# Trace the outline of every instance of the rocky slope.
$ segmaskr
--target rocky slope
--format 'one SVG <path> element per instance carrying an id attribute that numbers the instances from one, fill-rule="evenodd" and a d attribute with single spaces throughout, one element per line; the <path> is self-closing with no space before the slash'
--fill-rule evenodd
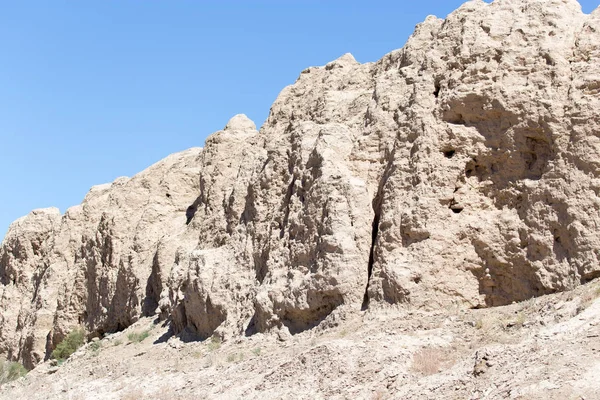
<path id="1" fill-rule="evenodd" d="M 226 339 L 275 332 L 281 339 L 316 327 L 325 328 L 368 311 L 399 305 L 425 311 L 453 307 L 464 309 L 503 305 L 550 293 L 571 289 L 599 277 L 600 167 L 600 9 L 586 16 L 575 0 L 497 0 L 492 3 L 470 1 L 443 20 L 433 17 L 420 24 L 405 46 L 374 63 L 360 64 L 347 54 L 323 67 L 305 69 L 295 83 L 282 91 L 260 131 L 243 115 L 234 116 L 223 130 L 208 137 L 204 150 L 194 149 L 171 156 L 134 177 L 92 189 L 84 201 L 61 216 L 56 210 L 38 210 L 12 224 L 0 250 L 0 353 L 31 367 L 45 359 L 68 331 L 81 324 L 92 337 L 122 330 L 144 316 L 160 316 L 183 338 L 202 340 L 212 336 Z"/>
<path id="2" fill-rule="evenodd" d="M 166 340 L 169 328 L 148 318 L 142 318 L 124 331 L 106 335 L 102 340 L 85 345 L 61 366 L 53 366 L 52 361 L 42 363 L 24 378 L 0 387 L 0 398 L 16 400 L 131 400 L 146 399 L 169 400 L 220 399 L 363 399 L 368 400 L 401 399 L 488 400 L 510 399 L 531 400 L 600 399 L 600 384 L 597 377 L 600 370 L 600 280 L 571 291 L 544 296 L 513 305 L 474 310 L 449 308 L 434 311 L 377 309 L 354 314 L 335 327 L 326 329 L 317 328 L 280 340 L 272 335 L 258 334 L 221 343 L 217 340 L 184 342 L 173 336 Z M 141 342 L 133 335 L 148 331 L 150 336 Z"/>

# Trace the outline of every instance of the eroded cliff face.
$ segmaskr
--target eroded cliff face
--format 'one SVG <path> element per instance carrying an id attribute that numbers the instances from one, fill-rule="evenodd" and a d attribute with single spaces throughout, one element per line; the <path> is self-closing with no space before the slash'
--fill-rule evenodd
<path id="1" fill-rule="evenodd" d="M 125 328 L 137 320 L 142 313 L 154 313 L 157 304 L 152 304 L 155 286 L 149 277 L 156 268 L 161 253 L 157 247 L 159 239 L 166 235 L 181 236 L 181 246 L 186 244 L 185 209 L 197 197 L 200 149 L 191 149 L 182 153 L 172 155 L 132 178 L 119 178 L 113 183 L 92 188 L 81 205 L 70 208 L 62 217 L 57 209 L 36 210 L 11 224 L 0 251 L 0 351 L 10 358 L 22 360 L 28 368 L 48 356 L 65 334 L 78 325 L 82 325 L 93 335 Z"/>
<path id="2" fill-rule="evenodd" d="M 171 156 L 138 175 L 92 190 L 82 204 L 60 215 L 57 210 L 38 210 L 12 224 L 0 250 L 0 351 L 31 366 L 45 358 L 65 333 L 80 323 L 92 335 L 123 329 L 142 315 L 157 315 L 170 321 L 175 331 L 197 337 L 249 335 L 259 332 L 296 333 L 319 325 L 326 326 L 347 313 L 396 303 L 422 308 L 495 306 L 573 287 L 599 276 L 600 222 L 600 10 L 584 16 L 576 0 L 497 0 L 492 3 L 470 1 L 442 21 L 432 16 L 418 26 L 404 48 L 390 53 L 376 63 L 359 64 L 349 53 L 323 67 L 305 69 L 295 83 L 282 91 L 260 131 L 243 115 L 234 116 L 224 129 L 208 137 L 204 150 L 194 149 Z"/>

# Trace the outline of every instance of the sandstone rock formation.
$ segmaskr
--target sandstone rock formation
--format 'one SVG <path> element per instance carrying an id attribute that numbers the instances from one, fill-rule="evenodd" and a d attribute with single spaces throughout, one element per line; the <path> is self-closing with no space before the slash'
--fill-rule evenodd
<path id="1" fill-rule="evenodd" d="M 323 67 L 306 68 L 295 83 L 282 91 L 260 131 L 242 114 L 231 119 L 224 130 L 209 137 L 203 150 L 194 149 L 171 156 L 130 179 L 92 189 L 81 206 L 71 208 L 61 217 L 57 210 L 38 210 L 12 224 L 0 250 L 0 352 L 31 367 L 49 355 L 56 343 L 78 323 L 92 335 L 121 330 L 143 315 L 157 314 L 171 322 L 176 333 L 189 333 L 201 339 L 214 335 L 225 337 L 263 332 L 298 333 L 363 309 L 401 303 L 425 309 L 453 306 L 474 308 L 500 305 L 574 287 L 599 276 L 600 220 L 600 9 L 585 16 L 576 0 L 497 0 L 490 4 L 472 0 L 443 20 L 431 16 L 419 26 L 403 48 L 387 55 L 375 63 L 359 64 L 349 53 Z"/>
<path id="2" fill-rule="evenodd" d="M 36 210 L 12 224 L 2 244 L 0 255 L 0 351 L 12 359 L 20 359 L 28 368 L 47 357 L 58 342 L 74 327 L 81 323 L 92 335 L 123 329 L 136 321 L 142 312 L 153 312 L 157 305 L 152 303 L 154 286 L 149 278 L 158 260 L 157 242 L 163 235 L 171 234 L 176 235 L 185 230 L 185 210 L 197 194 L 198 159 L 201 153 L 200 149 L 191 149 L 182 153 L 172 155 L 132 178 L 119 178 L 113 183 L 92 188 L 81 205 L 70 208 L 63 216 L 55 209 Z"/>

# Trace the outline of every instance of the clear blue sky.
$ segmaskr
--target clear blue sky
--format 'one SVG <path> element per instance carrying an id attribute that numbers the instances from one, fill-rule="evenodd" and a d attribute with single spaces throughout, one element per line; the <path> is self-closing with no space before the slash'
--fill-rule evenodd
<path id="1" fill-rule="evenodd" d="M 332 0 L 274 0 L 268 1 L 132 0 L 54 1 L 0 0 L 0 231 L 1 240 L 10 222 L 36 208 L 56 206 L 63 212 L 72 205 L 79 204 L 91 186 L 111 181 L 120 176 L 131 176 L 171 153 L 203 144 L 209 134 L 222 128 L 233 114 L 245 113 L 260 126 L 266 118 L 271 104 L 283 87 L 294 82 L 302 69 L 314 65 L 322 65 L 349 51 L 361 62 L 375 61 L 391 50 L 402 47 L 415 25 L 431 14 L 444 17 L 461 4 L 461 0 L 382 1 Z M 589 12 L 598 5 L 599 0 L 581 0 L 584 11 Z"/>

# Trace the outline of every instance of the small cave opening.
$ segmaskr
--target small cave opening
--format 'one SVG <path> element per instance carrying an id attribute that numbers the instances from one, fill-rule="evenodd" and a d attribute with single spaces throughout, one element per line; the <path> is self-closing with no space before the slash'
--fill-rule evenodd
<path id="1" fill-rule="evenodd" d="M 171 194 L 170 193 L 166 193 L 166 197 L 169 198 L 171 198 Z"/>
<path id="2" fill-rule="evenodd" d="M 477 176 L 481 180 L 483 177 L 488 175 L 488 169 L 486 165 L 482 163 L 476 158 L 473 158 L 465 164 L 465 175 L 468 179 L 473 176 Z"/>
<path id="3" fill-rule="evenodd" d="M 464 207 L 457 202 L 457 201 L 453 199 L 450 203 L 448 208 L 454 213 L 456 214 L 460 214 L 464 209 Z"/>
<path id="4" fill-rule="evenodd" d="M 441 88 L 439 81 L 436 80 L 434 84 L 434 90 L 433 95 L 434 95 L 436 99 L 437 97 L 438 99 L 439 95 Z"/>
<path id="5" fill-rule="evenodd" d="M 503 55 L 503 51 L 497 49 L 495 54 L 493 58 L 498 64 L 500 64 L 502 60 Z"/>
<path id="6" fill-rule="evenodd" d="M 453 158 L 456 153 L 456 150 L 452 149 L 447 149 L 442 151 L 445 157 L 449 159 Z"/>
<path id="7" fill-rule="evenodd" d="M 195 215 L 196 211 L 197 213 L 197 208 L 196 204 L 193 204 L 189 206 L 186 211 L 186 225 L 189 225 Z"/>
<path id="8" fill-rule="evenodd" d="M 87 311 L 83 311 L 78 317 L 78 321 L 79 325 L 82 325 L 87 322 L 88 316 L 88 315 Z"/>
<path id="9" fill-rule="evenodd" d="M 547 65 L 551 66 L 555 66 L 556 64 L 556 63 L 552 57 L 547 53 L 543 54 L 542 53 L 542 58 L 543 58 L 546 64 Z"/>

